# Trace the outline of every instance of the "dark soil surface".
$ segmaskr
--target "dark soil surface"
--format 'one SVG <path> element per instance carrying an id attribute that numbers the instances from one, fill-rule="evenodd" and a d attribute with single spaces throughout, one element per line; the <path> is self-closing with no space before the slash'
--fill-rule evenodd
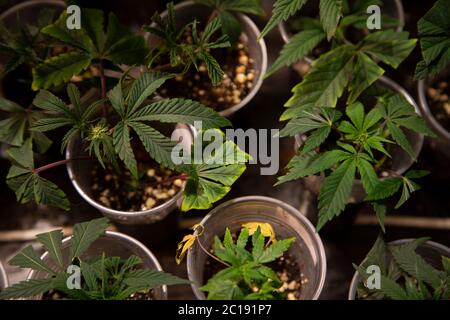
<path id="1" fill-rule="evenodd" d="M 140 163 L 140 167 L 139 171 L 141 175 L 138 180 L 134 179 L 128 170 L 123 170 L 118 172 L 109 165 L 105 170 L 100 165 L 96 165 L 91 172 L 92 178 L 92 184 L 91 188 L 94 193 L 94 198 L 102 205 L 116 210 L 129 211 L 144 211 L 158 206 L 169 200 L 177 194 L 181 189 L 183 185 L 183 181 L 176 178 L 176 174 L 154 162 L 144 163 Z"/>
<path id="2" fill-rule="evenodd" d="M 431 111 L 435 117 L 438 122 L 448 131 L 450 131 L 450 101 L 449 97 L 450 93 L 450 89 L 449 85 L 447 81 L 440 81 L 442 82 L 433 83 L 433 85 L 428 88 L 427 93 L 428 101 Z"/>

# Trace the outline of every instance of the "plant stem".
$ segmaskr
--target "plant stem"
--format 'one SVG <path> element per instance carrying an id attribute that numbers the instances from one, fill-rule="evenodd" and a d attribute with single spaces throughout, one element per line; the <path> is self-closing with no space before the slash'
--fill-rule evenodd
<path id="1" fill-rule="evenodd" d="M 106 79 L 104 69 L 103 62 L 100 62 L 100 67 L 99 65 L 100 70 L 101 88 L 101 93 L 102 99 L 106 99 L 107 93 Z M 103 103 L 102 106 L 102 112 L 105 117 L 107 116 L 107 108 L 106 103 Z"/>
<path id="2" fill-rule="evenodd" d="M 207 24 L 211 23 L 216 16 L 217 16 L 219 12 L 218 9 L 214 9 L 210 15 L 208 19 Z"/>
<path id="3" fill-rule="evenodd" d="M 88 156 L 84 157 L 80 157 L 62 160 L 52 163 L 45 165 L 36 169 L 34 169 L 31 171 L 35 174 L 41 173 L 42 172 L 59 166 L 64 165 L 72 161 L 79 160 L 83 160 L 90 159 L 90 157 L 86 157 Z"/>
<path id="4" fill-rule="evenodd" d="M 228 267 L 232 266 L 223 261 L 212 254 L 202 245 L 200 239 L 199 241 L 199 237 L 196 237 L 196 240 L 203 252 L 213 259 L 222 264 Z"/>
<path id="5" fill-rule="evenodd" d="M 380 161 L 375 165 L 376 170 L 380 170 L 383 165 L 387 159 L 387 157 L 385 154 Z"/>
<path id="6" fill-rule="evenodd" d="M 169 63 L 166 64 L 157 66 L 152 69 L 153 71 L 157 71 L 172 67 L 173 66 Z"/>

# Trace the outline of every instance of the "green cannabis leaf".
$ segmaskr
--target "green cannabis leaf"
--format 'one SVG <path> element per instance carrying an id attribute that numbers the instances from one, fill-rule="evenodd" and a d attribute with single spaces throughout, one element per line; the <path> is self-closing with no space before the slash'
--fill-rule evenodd
<path id="1" fill-rule="evenodd" d="M 386 72 L 375 61 L 379 60 L 396 68 L 411 52 L 415 45 L 416 40 L 409 40 L 407 31 L 399 33 L 392 30 L 386 30 L 369 34 L 356 45 L 346 43 L 338 46 L 314 61 L 309 72 L 305 76 L 302 82 L 292 89 L 294 94 L 284 106 L 295 109 L 300 109 L 313 106 L 318 107 L 326 106 L 334 108 L 347 88 L 349 94 L 347 104 L 353 104 L 362 93 L 380 78 Z M 283 116 L 281 120 L 287 120 L 287 116 Z"/>
<path id="2" fill-rule="evenodd" d="M 335 216 L 340 214 L 344 209 L 350 195 L 355 177 L 357 167 L 355 161 L 349 160 L 344 161 L 330 176 L 328 176 L 325 180 L 320 190 L 319 199 L 319 221 L 317 227 L 318 231 L 330 220 Z"/>
<path id="3" fill-rule="evenodd" d="M 183 169 L 188 175 L 183 201 L 181 209 L 185 211 L 192 209 L 206 209 L 210 208 L 212 204 L 222 198 L 231 190 L 231 186 L 242 174 L 246 168 L 246 163 L 249 159 L 249 155 L 239 149 L 239 147 L 230 141 L 226 141 L 223 133 L 218 130 L 207 130 L 199 133 L 196 138 L 192 147 L 192 160 L 190 165 L 184 165 Z M 217 145 L 219 142 L 220 144 L 214 153 L 207 153 L 205 158 L 200 161 L 195 158 L 195 150 L 199 149 L 203 151 L 211 144 Z M 211 143 L 207 143 L 206 137 L 214 132 L 217 138 L 223 139 L 223 141 L 211 141 Z"/>
<path id="4" fill-rule="evenodd" d="M 271 18 L 261 33 L 260 38 L 264 37 L 277 25 L 281 22 L 286 20 L 292 16 L 304 6 L 307 0 L 277 0 L 273 6 L 273 13 Z"/>
<path id="5" fill-rule="evenodd" d="M 267 71 L 265 75 L 266 78 L 270 76 L 282 68 L 288 66 L 292 65 L 296 62 L 299 61 L 309 54 L 312 50 L 324 40 L 326 36 L 321 28 L 311 29 L 300 32 L 291 38 L 289 42 L 283 48 L 278 58 Z"/>
<path id="6" fill-rule="evenodd" d="M 354 55 L 354 50 L 351 45 L 343 45 L 323 55 L 317 60 L 313 62 L 311 69 L 302 82 L 292 89 L 294 94 L 291 98 L 285 105 L 286 107 L 298 109 L 309 107 L 321 107 L 325 106 L 332 107 L 336 106 L 338 99 L 343 94 L 344 90 L 348 84 L 353 73 Z M 288 119 L 282 116 L 283 121 Z"/>
<path id="7" fill-rule="evenodd" d="M 31 107 L 27 109 L 23 108 L 12 101 L 0 97 L 0 110 L 7 112 L 9 116 L 5 119 L 0 121 L 0 142 L 16 147 L 22 146 L 26 138 L 30 138 L 34 143 L 36 148 L 39 153 L 45 153 L 51 145 L 52 141 L 42 133 L 28 130 L 38 121 L 45 117 L 44 113 L 32 109 Z"/>
<path id="8" fill-rule="evenodd" d="M 338 26 L 339 21 L 342 16 L 343 4 L 343 0 L 320 0 L 320 6 L 319 4 L 320 12 L 320 19 L 324 29 L 327 35 L 327 39 L 330 40 L 334 35 Z"/>
<path id="9" fill-rule="evenodd" d="M 411 193 L 419 190 L 420 186 L 416 183 L 413 180 L 425 177 L 430 173 L 426 171 L 409 171 L 402 177 L 398 177 L 388 178 L 379 182 L 368 194 L 366 201 L 372 201 L 381 200 L 389 197 L 397 193 L 401 188 L 401 196 L 395 208 L 397 209 L 405 203 L 410 197 Z"/>
<path id="10" fill-rule="evenodd" d="M 47 233 L 37 235 L 36 237 L 38 241 L 42 244 L 44 248 L 49 254 L 52 259 L 57 265 L 58 267 L 63 268 L 64 266 L 63 256 L 62 254 L 61 245 L 63 237 L 63 233 L 59 230 L 55 230 Z"/>
<path id="11" fill-rule="evenodd" d="M 268 300 L 283 299 L 283 294 L 277 291 L 282 284 L 276 273 L 269 267 L 266 264 L 274 261 L 281 257 L 287 251 L 296 238 L 285 239 L 274 242 L 269 245 L 266 240 L 259 226 L 250 239 L 249 230 L 244 228 L 240 231 L 236 243 L 232 237 L 231 232 L 227 227 L 223 242 L 217 236 L 214 238 L 213 251 L 214 255 L 225 263 L 229 263 L 228 267 L 215 274 L 200 290 L 204 291 L 208 293 L 208 300 Z M 251 239 L 252 250 L 248 250 L 247 246 Z"/>
<path id="12" fill-rule="evenodd" d="M 114 109 L 121 118 L 118 124 L 114 127 L 113 142 L 116 153 L 135 177 L 137 177 L 137 165 L 131 145 L 130 129 L 135 132 L 151 157 L 164 166 L 172 169 L 176 169 L 171 157 L 172 151 L 176 144 L 169 138 L 147 124 L 148 121 L 157 121 L 165 123 L 183 123 L 193 125 L 199 120 L 206 129 L 211 128 L 229 126 L 230 122 L 211 109 L 207 108 L 195 101 L 183 99 L 170 99 L 159 101 L 143 106 L 143 102 L 150 96 L 170 77 L 164 74 L 149 72 L 143 74 L 134 82 L 128 94 L 124 97 L 122 83 L 117 84 L 107 95 Z"/>
<path id="13" fill-rule="evenodd" d="M 78 134 L 83 134 L 88 128 L 92 120 L 92 116 L 98 109 L 98 107 L 102 101 L 99 101 L 92 104 L 85 108 L 81 105 L 80 98 L 80 93 L 77 87 L 73 84 L 68 84 L 67 88 L 67 92 L 71 105 L 67 105 L 60 99 L 49 91 L 41 90 L 34 99 L 33 104 L 40 109 L 46 112 L 46 116 L 34 122 L 33 126 L 30 128 L 32 132 L 42 133 L 54 130 L 63 127 L 70 127 L 62 139 L 61 152 L 65 149 L 70 139 Z"/>
<path id="14" fill-rule="evenodd" d="M 74 225 L 74 232 L 69 248 L 62 249 L 62 231 L 60 230 L 38 235 L 37 239 L 49 253 L 49 258 L 54 265 L 55 269 L 49 267 L 39 256 L 37 252 L 30 246 L 26 247 L 10 261 L 11 265 L 27 268 L 46 273 L 47 278 L 25 280 L 9 287 L 0 293 L 0 299 L 7 299 L 28 298 L 44 294 L 57 292 L 65 298 L 79 300 L 124 300 L 136 293 L 148 294 L 151 289 L 166 285 L 188 284 L 188 281 L 161 271 L 142 268 L 142 258 L 132 255 L 126 259 L 118 257 L 110 257 L 103 254 L 86 260 L 83 255 L 92 245 L 98 239 L 104 234 L 108 226 L 108 219 L 100 218 Z M 68 289 L 67 282 L 69 275 L 65 270 L 69 264 L 76 264 L 80 267 L 82 276 L 81 289 Z M 68 260 L 63 261 L 63 250 L 70 250 Z"/>
<path id="15" fill-rule="evenodd" d="M 382 31 L 369 32 L 354 44 L 346 38 L 347 28 L 352 27 L 367 31 L 366 21 L 367 17 L 365 11 L 368 5 L 380 3 L 358 1 L 350 5 L 347 1 L 335 0 L 321 0 L 318 5 L 320 19 L 307 18 L 303 17 L 295 20 L 300 30 L 297 34 L 290 37 L 290 41 L 284 46 L 278 58 L 268 71 L 266 77 L 271 75 L 283 67 L 292 65 L 301 59 L 311 54 L 313 50 L 326 40 L 331 48 L 329 52 L 321 55 L 313 64 L 311 69 L 300 84 L 293 89 L 294 95 L 287 103 L 287 107 L 295 106 L 299 108 L 313 105 L 318 107 L 327 106 L 334 107 L 337 101 L 343 94 L 346 88 L 349 93 L 347 104 L 351 104 L 356 101 L 360 94 L 383 75 L 385 70 L 379 66 L 380 62 L 395 68 L 409 55 L 415 46 L 416 40 L 409 38 L 408 32 L 400 32 L 390 29 L 398 25 L 397 20 L 390 24 L 389 19 L 383 16 L 383 22 L 387 29 Z M 263 37 L 274 25 L 286 20 L 302 8 L 306 1 L 291 1 L 277 0 L 274 5 L 273 16 L 262 33 Z"/>
<path id="16" fill-rule="evenodd" d="M 429 238 L 422 238 L 413 240 L 404 244 L 396 245 L 386 245 L 382 237 L 380 235 L 363 262 L 358 266 L 354 264 L 354 266 L 363 281 L 358 285 L 357 292 L 359 299 L 375 299 L 379 300 L 383 299 L 404 300 L 447 300 L 450 296 L 450 280 L 447 263 L 448 258 L 442 256 L 442 263 L 443 271 L 439 270 L 440 266 L 432 265 L 422 256 L 415 251 L 426 242 Z M 381 273 L 381 281 L 379 289 L 368 289 L 364 283 L 370 274 L 366 273 L 367 268 L 372 265 L 379 266 Z"/>
<path id="17" fill-rule="evenodd" d="M 100 237 L 105 231 L 109 223 L 107 218 L 101 218 L 78 224 L 74 227 L 73 236 L 71 240 L 71 245 L 69 259 L 71 261 L 76 257 L 80 257 L 91 245 L 94 241 Z"/>
<path id="18" fill-rule="evenodd" d="M 380 110 L 382 116 L 386 122 L 388 130 L 389 130 L 392 137 L 398 145 L 410 155 L 410 157 L 416 160 L 416 155 L 408 139 L 404 133 L 400 128 L 406 128 L 422 134 L 433 136 L 435 136 L 427 126 L 422 118 L 416 112 L 413 106 L 403 97 L 399 95 L 395 95 L 388 98 L 381 97 L 378 101 L 376 108 Z"/>
<path id="19" fill-rule="evenodd" d="M 418 21 L 418 29 L 423 60 L 418 63 L 415 74 L 416 79 L 424 79 L 429 76 L 436 76 L 446 68 L 450 62 L 450 36 L 449 38 L 450 26 L 446 14 L 450 5 L 450 1 L 446 0 L 437 0 L 434 4 L 432 8 Z"/>
<path id="20" fill-rule="evenodd" d="M 22 204 L 30 202 L 32 200 L 39 204 L 54 206 L 65 210 L 69 210 L 69 202 L 65 194 L 53 183 L 41 177 L 38 170 L 35 170 L 33 158 L 32 142 L 31 139 L 27 139 L 21 147 L 8 149 L 8 154 L 12 162 L 12 165 L 6 178 L 8 186 L 14 191 L 18 202 Z"/>
<path id="21" fill-rule="evenodd" d="M 75 75 L 77 75 L 94 63 L 103 63 L 103 61 L 109 61 L 117 65 L 124 64 L 130 65 L 139 64 L 144 64 L 144 60 L 149 53 L 149 50 L 143 37 L 135 34 L 120 24 L 114 13 L 109 15 L 106 29 L 104 29 L 104 22 L 105 18 L 103 12 L 95 9 L 83 9 L 81 15 L 83 28 L 79 30 L 70 30 L 66 28 L 67 12 L 62 13 L 56 22 L 47 26 L 41 30 L 43 33 L 56 39 L 73 50 L 48 59 L 36 66 L 33 71 L 33 82 L 32 86 L 34 90 L 45 89 L 55 86 L 68 81 Z"/>

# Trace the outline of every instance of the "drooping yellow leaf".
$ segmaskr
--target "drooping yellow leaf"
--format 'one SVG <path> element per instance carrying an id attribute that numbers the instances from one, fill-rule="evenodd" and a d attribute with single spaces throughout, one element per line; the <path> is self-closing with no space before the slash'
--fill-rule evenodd
<path id="1" fill-rule="evenodd" d="M 194 235 L 186 235 L 183 239 L 178 245 L 175 259 L 177 264 L 180 264 L 184 258 L 187 252 L 192 246 L 196 240 L 196 236 Z"/>
<path id="2" fill-rule="evenodd" d="M 251 237 L 257 230 L 259 226 L 260 230 L 260 231 L 263 236 L 266 237 L 270 238 L 270 242 L 276 243 L 276 235 L 274 230 L 271 224 L 267 223 L 257 222 L 249 222 L 244 224 L 243 223 L 242 227 L 248 229 L 249 233 Z"/>
<path id="3" fill-rule="evenodd" d="M 184 258 L 187 252 L 193 245 L 198 236 L 201 236 L 203 233 L 203 226 L 199 224 L 197 224 L 192 227 L 192 230 L 194 230 L 194 234 L 190 234 L 185 236 L 181 242 L 179 243 L 176 251 L 176 255 L 175 259 L 177 264 L 180 264 Z"/>

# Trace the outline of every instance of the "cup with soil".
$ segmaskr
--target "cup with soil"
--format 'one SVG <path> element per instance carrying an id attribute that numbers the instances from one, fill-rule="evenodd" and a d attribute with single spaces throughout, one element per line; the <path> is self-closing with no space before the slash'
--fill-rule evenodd
<path id="1" fill-rule="evenodd" d="M 382 165 L 377 172 L 380 178 L 384 178 L 394 175 L 402 175 L 414 164 L 415 160 L 406 152 L 396 144 L 390 144 L 387 149 L 392 157 Z M 399 94 L 414 107 L 417 113 L 419 113 L 419 108 L 417 104 L 410 94 L 401 86 L 389 78 L 382 76 L 374 85 Z M 404 129 L 403 130 L 413 150 L 417 159 L 423 147 L 424 140 L 424 136 L 410 130 Z M 319 194 L 320 188 L 325 177 L 324 174 L 317 176 L 309 176 L 304 179 L 306 189 L 311 192 L 316 196 Z M 362 183 L 359 179 L 355 181 L 348 203 L 359 203 L 363 202 L 367 195 L 363 187 Z M 295 152 L 302 145 L 307 137 L 300 135 L 295 135 Z M 367 100 L 366 106 L 376 103 L 372 99 L 365 97 L 363 93 L 359 101 Z"/>
<path id="2" fill-rule="evenodd" d="M 256 25 L 248 16 L 241 14 L 235 15 L 241 24 L 242 33 L 237 44 L 230 48 L 216 49 L 212 52 L 222 68 L 225 74 L 223 82 L 219 86 L 213 87 L 204 64 L 199 64 L 199 70 L 192 68 L 186 73 L 168 81 L 159 92 L 160 96 L 173 98 L 180 97 L 195 100 L 218 111 L 223 116 L 230 116 L 249 103 L 258 92 L 263 82 L 263 76 L 267 68 L 267 50 L 264 40 L 257 40 L 260 32 Z M 176 21 L 180 27 L 196 19 L 200 22 L 199 29 L 203 28 L 212 12 L 210 8 L 190 1 L 185 1 L 175 6 Z M 158 38 L 147 33 L 147 40 L 152 47 L 158 43 Z M 166 17 L 168 13 L 164 11 L 161 16 Z M 159 63 L 164 66 L 164 61 Z"/>
<path id="3" fill-rule="evenodd" d="M 68 162 L 67 167 L 69 177 L 78 193 L 91 205 L 96 208 L 109 218 L 121 224 L 148 224 L 160 221 L 177 208 L 181 200 L 184 187 L 184 177 L 160 165 L 150 158 L 145 150 L 137 141 L 139 139 L 133 139 L 135 154 L 138 165 L 139 179 L 133 178 L 129 171 L 119 164 L 120 171 L 108 164 L 104 169 L 96 160 L 87 158 L 86 148 L 80 138 L 70 140 L 67 148 L 66 159 L 81 159 Z M 188 126 L 179 124 L 175 127 L 177 135 L 175 138 L 188 148 L 193 143 L 194 129 Z M 160 132 L 170 133 L 175 129 L 171 126 L 161 126 Z"/>
<path id="4" fill-rule="evenodd" d="M 278 28 L 284 43 L 288 43 L 293 35 L 304 30 L 304 23 L 300 18 L 306 18 L 319 19 L 319 7 L 317 2 L 313 1 L 309 1 L 304 5 L 300 11 L 286 21 L 279 24 Z M 402 32 L 405 22 L 405 14 L 401 0 L 386 0 L 381 8 L 382 14 L 397 20 L 398 24 L 395 31 Z M 313 49 L 312 53 L 301 61 L 292 67 L 303 76 L 307 73 L 312 62 L 331 49 L 331 45 L 328 41 L 324 40 L 317 47 Z M 345 35 L 351 40 L 358 41 L 364 34 L 355 30 L 348 30 L 349 35 Z M 354 1 L 350 1 L 351 6 Z"/>
<path id="5" fill-rule="evenodd" d="M 416 252 L 430 265 L 438 270 L 442 268 L 442 256 L 450 257 L 450 248 L 438 243 L 431 241 L 427 241 L 417 247 Z M 356 271 L 350 285 L 348 296 L 349 300 L 363 300 L 366 298 L 358 296 L 358 287 L 362 285 L 362 279 Z M 387 243 L 388 247 L 399 246 L 411 243 L 415 239 L 401 239 Z M 388 264 L 391 261 L 392 257 L 387 250 L 385 260 Z"/>
<path id="6" fill-rule="evenodd" d="M 103 255 L 111 257 L 119 257 L 123 259 L 128 259 L 132 254 L 142 259 L 142 263 L 136 266 L 136 269 L 144 268 L 149 269 L 154 269 L 159 271 L 163 271 L 158 261 L 151 251 L 138 241 L 124 234 L 110 231 L 105 231 L 107 232 L 94 242 L 81 258 L 87 261 L 93 258 L 98 257 Z M 145 293 L 140 293 L 129 296 L 129 300 L 167 300 L 168 295 L 167 286 L 163 286 Z M 64 295 L 59 292 L 49 292 L 41 296 L 34 298 L 41 300 L 55 300 L 64 299 Z M 63 240 L 62 249 L 62 253 L 63 261 L 67 261 L 70 253 L 70 245 L 71 237 L 68 237 Z M 27 280 L 45 278 L 49 275 L 41 271 L 37 272 L 33 270 L 28 275 Z M 45 252 L 40 258 L 52 268 L 56 267 L 53 263 L 48 252 Z"/>
<path id="7" fill-rule="evenodd" d="M 0 262 L 0 292 L 8 286 L 8 280 L 6 272 L 3 265 L 1 261 Z"/>
<path id="8" fill-rule="evenodd" d="M 41 19 L 48 16 L 51 21 L 55 21 L 66 7 L 66 5 L 63 1 L 55 0 L 38 0 L 36 1 L 26 1 L 16 5 L 7 10 L 0 15 L 0 24 L 13 33 L 19 32 L 24 25 L 31 26 L 38 26 Z M 31 66 L 25 62 L 8 74 L 1 78 L 0 89 L 0 94 L 5 98 L 13 101 L 26 108 L 31 105 L 36 93 L 32 89 L 32 84 L 33 78 Z M 74 77 L 70 80 L 77 83 L 82 94 L 82 101 L 86 101 L 94 96 L 96 91 L 89 82 L 99 73 L 95 68 L 90 68 L 82 74 Z M 48 43 L 45 35 L 41 35 L 45 38 L 38 49 L 39 59 L 44 60 L 49 57 L 58 55 L 69 50 L 49 37 Z M 56 93 L 65 95 L 65 86 L 63 85 L 51 89 Z M 4 69 L 3 62 L 8 57 L 0 56 L 0 70 Z"/>
<path id="9" fill-rule="evenodd" d="M 438 77 L 433 79 L 425 80 L 420 80 L 418 83 L 418 91 L 420 112 L 424 118 L 437 135 L 438 135 L 442 138 L 447 148 L 450 146 L 450 93 L 449 72 L 447 71 Z"/>
<path id="10" fill-rule="evenodd" d="M 276 271 L 283 285 L 281 290 L 287 293 L 287 299 L 300 300 L 318 299 L 324 285 L 326 274 L 326 257 L 322 242 L 311 223 L 298 211 L 292 207 L 276 199 L 259 196 L 249 196 L 235 199 L 222 204 L 210 212 L 201 222 L 203 233 L 199 240 L 208 251 L 212 246 L 213 240 L 216 235 L 222 239 L 227 226 L 232 233 L 237 233 L 244 223 L 253 222 L 269 223 L 273 227 L 278 239 L 296 238 L 287 252 L 270 266 Z M 188 277 L 191 282 L 195 296 L 201 300 L 205 299 L 205 294 L 199 290 L 202 285 L 206 284 L 209 278 L 223 267 L 208 256 L 196 242 L 188 253 L 187 262 Z"/>

